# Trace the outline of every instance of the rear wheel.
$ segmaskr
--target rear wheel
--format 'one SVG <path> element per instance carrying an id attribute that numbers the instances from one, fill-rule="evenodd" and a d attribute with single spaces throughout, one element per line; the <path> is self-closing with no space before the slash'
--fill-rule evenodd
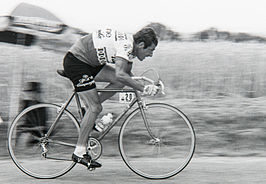
<path id="1" fill-rule="evenodd" d="M 167 104 L 157 103 L 147 104 L 143 112 L 138 108 L 129 115 L 121 127 L 119 138 L 119 146 L 121 155 L 124 161 L 131 170 L 140 176 L 151 179 L 163 179 L 171 177 L 182 171 L 189 163 L 193 155 L 195 147 L 195 134 L 192 125 L 189 120 L 181 111 L 174 107 Z M 147 119 L 146 123 L 144 123 L 144 119 Z"/>
<path id="2" fill-rule="evenodd" d="M 65 110 L 48 138 L 46 134 L 58 115 L 61 109 L 60 106 L 52 104 L 38 104 L 28 107 L 19 114 L 17 116 L 12 123 L 8 135 L 8 148 L 10 156 L 18 168 L 29 176 L 42 179 L 55 178 L 63 175 L 73 168 L 76 164 L 70 159 L 75 148 L 79 133 L 79 124 L 73 115 L 69 111 Z"/>

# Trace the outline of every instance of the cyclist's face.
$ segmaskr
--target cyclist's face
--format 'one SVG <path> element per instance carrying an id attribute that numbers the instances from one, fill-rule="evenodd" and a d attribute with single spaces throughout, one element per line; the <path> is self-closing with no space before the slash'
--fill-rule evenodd
<path id="1" fill-rule="evenodd" d="M 143 44 L 140 44 L 138 48 L 139 48 L 137 54 L 137 58 L 141 61 L 142 61 L 147 57 L 152 57 L 153 55 L 153 51 L 154 51 L 156 46 L 154 46 L 156 45 L 152 43 L 152 45 L 148 46 L 150 47 L 144 48 L 144 44 L 142 41 Z"/>

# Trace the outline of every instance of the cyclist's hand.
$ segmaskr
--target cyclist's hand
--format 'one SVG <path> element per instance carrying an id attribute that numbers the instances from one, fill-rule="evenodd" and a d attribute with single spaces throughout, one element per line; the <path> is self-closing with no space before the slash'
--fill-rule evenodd
<path id="1" fill-rule="evenodd" d="M 148 85 L 144 86 L 144 89 L 143 94 L 146 95 L 154 96 L 158 93 L 159 89 L 159 87 L 155 85 Z"/>

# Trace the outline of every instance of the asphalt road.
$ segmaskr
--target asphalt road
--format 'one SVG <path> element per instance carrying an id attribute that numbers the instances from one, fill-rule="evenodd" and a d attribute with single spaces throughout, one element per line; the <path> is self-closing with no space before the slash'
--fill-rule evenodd
<path id="1" fill-rule="evenodd" d="M 70 172 L 60 178 L 49 180 L 42 180 L 31 178 L 20 171 L 9 158 L 0 160 L 0 183 L 16 184 L 20 183 L 31 184 L 42 184 L 46 183 L 61 184 L 73 184 L 71 183 L 79 184 L 83 183 L 112 184 L 123 184 L 127 183 L 132 184 L 162 184 L 173 184 L 177 183 L 188 184 L 229 184 L 233 183 L 246 184 L 262 184 L 266 183 L 266 158 L 247 157 L 241 158 L 209 157 L 211 158 L 203 157 L 205 158 L 193 158 L 189 165 L 179 174 L 167 180 L 150 180 L 140 177 L 127 168 L 121 159 L 116 159 L 112 160 L 108 158 L 101 159 L 103 167 L 94 171 L 89 171 L 85 169 L 85 167 L 78 165 L 73 168 Z"/>

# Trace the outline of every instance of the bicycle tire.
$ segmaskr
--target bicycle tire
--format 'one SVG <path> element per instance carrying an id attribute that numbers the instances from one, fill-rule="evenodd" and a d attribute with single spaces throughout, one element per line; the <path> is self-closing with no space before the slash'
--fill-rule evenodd
<path id="1" fill-rule="evenodd" d="M 75 165 L 71 158 L 73 152 L 76 144 L 80 129 L 80 125 L 72 113 L 67 110 L 64 110 L 63 114 L 59 120 L 57 125 L 53 130 L 51 134 L 46 141 L 45 148 L 49 150 L 47 153 L 42 155 L 44 148 L 40 145 L 44 145 L 43 137 L 47 132 L 52 122 L 56 119 L 55 117 L 61 109 L 59 105 L 44 103 L 40 104 L 34 105 L 25 109 L 15 117 L 9 129 L 8 138 L 8 151 L 11 158 L 15 164 L 21 171 L 30 176 L 39 179 L 49 179 L 56 178 L 65 174 L 71 170 Z M 45 109 L 46 121 L 45 120 L 46 126 L 38 126 L 41 120 L 40 119 L 39 113 L 41 109 Z"/>
<path id="2" fill-rule="evenodd" d="M 119 135 L 119 150 L 125 164 L 134 172 L 140 176 L 149 179 L 166 179 L 176 175 L 184 169 L 191 160 L 195 150 L 195 145 L 196 139 L 193 127 L 190 121 L 185 114 L 175 107 L 164 103 L 152 103 L 146 105 L 144 112 L 149 125 L 145 125 L 140 108 L 137 108 L 129 114 L 122 125 Z"/>

